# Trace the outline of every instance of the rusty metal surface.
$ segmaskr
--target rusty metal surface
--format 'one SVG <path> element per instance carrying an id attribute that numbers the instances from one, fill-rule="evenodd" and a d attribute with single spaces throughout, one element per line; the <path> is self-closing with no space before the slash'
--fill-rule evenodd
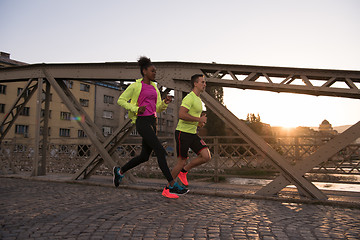
<path id="1" fill-rule="evenodd" d="M 242 65 L 214 64 L 169 62 L 154 62 L 157 68 L 157 82 L 161 86 L 181 92 L 190 90 L 188 83 L 191 76 L 196 73 L 202 73 L 208 78 L 208 84 L 245 89 L 253 89 L 280 92 L 286 92 L 306 94 L 321 96 L 333 96 L 360 99 L 360 91 L 358 87 L 360 80 L 360 71 L 294 68 L 252 66 Z M 326 197 L 301 175 L 312 169 L 314 165 L 303 167 L 309 163 L 312 158 L 317 157 L 316 165 L 321 165 L 329 159 L 329 154 L 336 149 L 335 153 L 353 142 L 356 138 L 360 137 L 359 123 L 354 125 L 350 130 L 338 136 L 337 140 L 331 141 L 323 146 L 316 152 L 310 155 L 304 163 L 294 167 L 248 127 L 240 122 L 233 114 L 211 97 L 204 93 L 202 99 L 219 117 L 229 124 L 231 128 L 241 136 L 267 160 L 271 161 L 277 168 L 282 175 L 274 182 L 278 183 L 277 191 L 291 182 L 298 187 L 300 193 L 312 198 L 320 199 Z M 94 81 L 132 81 L 140 76 L 137 63 L 122 62 L 124 63 L 64 64 L 39 64 L 0 69 L 0 83 L 19 81 L 28 81 L 33 78 L 44 78 L 52 85 L 72 113 L 83 112 L 82 107 L 73 100 L 73 96 L 67 91 L 65 86 L 58 86 L 62 81 L 68 79 Z M 110 169 L 115 163 L 103 145 L 104 141 L 92 122 L 81 123 L 82 127 L 104 159 Z M 343 84 L 344 87 L 336 87 L 337 83 Z M 341 148 L 332 146 L 338 144 Z M 13 118 L 10 124 L 17 119 Z M 320 155 L 324 152 L 326 157 Z M 273 188 L 272 193 L 276 192 Z M 95 134 L 91 131 L 95 130 Z"/>

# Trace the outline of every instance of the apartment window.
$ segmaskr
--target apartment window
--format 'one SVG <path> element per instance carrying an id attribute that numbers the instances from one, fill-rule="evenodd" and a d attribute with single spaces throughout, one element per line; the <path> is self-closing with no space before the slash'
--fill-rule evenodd
<path id="1" fill-rule="evenodd" d="M 173 121 L 169 120 L 167 120 L 167 126 L 169 127 L 173 127 Z"/>
<path id="2" fill-rule="evenodd" d="M 173 113 L 173 109 L 168 107 L 165 112 L 167 114 L 172 115 Z"/>
<path id="3" fill-rule="evenodd" d="M 44 129 L 41 125 L 40 128 L 40 135 L 44 135 Z M 52 135 L 50 133 L 51 128 L 49 126 L 48 129 L 48 136 Z"/>
<path id="4" fill-rule="evenodd" d="M 17 92 L 17 96 L 19 96 L 23 90 L 23 88 L 18 88 Z M 29 96 L 30 91 L 28 88 L 25 95 L 25 97 Z"/>
<path id="5" fill-rule="evenodd" d="M 102 129 L 103 134 L 104 136 L 108 136 L 112 134 L 112 127 L 107 126 L 103 126 Z"/>
<path id="6" fill-rule="evenodd" d="M 82 91 L 89 92 L 90 90 L 90 85 L 82 83 L 80 83 L 80 91 Z"/>
<path id="7" fill-rule="evenodd" d="M 158 118 L 158 125 L 164 125 L 166 121 L 166 120 L 162 118 Z"/>
<path id="8" fill-rule="evenodd" d="M 104 103 L 113 104 L 114 102 L 114 97 L 112 96 L 104 95 Z"/>
<path id="9" fill-rule="evenodd" d="M 59 136 L 62 137 L 70 137 L 70 129 L 60 128 L 59 131 Z"/>
<path id="10" fill-rule="evenodd" d="M 5 104 L 0 104 L 0 113 L 5 113 Z"/>
<path id="11" fill-rule="evenodd" d="M 4 85 L 1 85 L 0 83 L 0 94 L 6 94 L 6 87 L 8 86 Z"/>
<path id="12" fill-rule="evenodd" d="M 15 125 L 15 134 L 28 134 L 28 132 L 29 126 L 27 125 Z"/>
<path id="13" fill-rule="evenodd" d="M 83 130 L 78 130 L 78 138 L 86 138 L 87 136 Z"/>
<path id="14" fill-rule="evenodd" d="M 19 114 L 23 116 L 29 116 L 30 115 L 29 111 L 30 113 L 30 107 L 24 107 L 20 113 Z"/>
<path id="15" fill-rule="evenodd" d="M 42 100 L 45 101 L 46 95 L 43 91 L 42 94 Z M 52 101 L 52 93 L 50 93 L 49 100 Z"/>
<path id="16" fill-rule="evenodd" d="M 64 80 L 65 85 L 70 89 L 74 88 L 73 87 L 73 81 L 71 80 Z"/>
<path id="17" fill-rule="evenodd" d="M 63 120 L 71 120 L 71 113 L 69 112 L 61 112 L 60 115 L 60 119 Z"/>
<path id="18" fill-rule="evenodd" d="M 80 102 L 81 106 L 86 107 L 90 106 L 89 105 L 89 100 L 85 99 L 81 99 L 80 97 Z"/>
<path id="19" fill-rule="evenodd" d="M 42 118 L 45 117 L 45 110 L 43 109 L 41 109 L 41 113 L 40 114 L 42 115 L 40 115 Z M 49 114 L 48 118 L 51 118 L 51 111 L 53 110 L 49 110 Z"/>
<path id="20" fill-rule="evenodd" d="M 111 111 L 103 111 L 103 118 L 112 119 L 113 119 L 113 112 Z"/>

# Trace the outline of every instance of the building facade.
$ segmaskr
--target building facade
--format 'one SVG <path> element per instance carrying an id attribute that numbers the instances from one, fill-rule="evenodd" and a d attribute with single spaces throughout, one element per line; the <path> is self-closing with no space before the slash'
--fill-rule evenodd
<path id="1" fill-rule="evenodd" d="M 73 116 L 57 94 L 52 90 L 50 90 L 50 105 L 48 128 L 48 138 L 52 143 L 61 144 L 66 144 L 89 143 L 85 135 L 78 122 L 81 121 L 83 116 Z M 27 142 L 35 138 L 35 132 L 36 106 L 37 96 L 34 94 L 17 118 L 14 124 L 6 136 L 5 140 L 11 140 L 17 142 Z M 95 104 L 93 100 L 95 95 L 95 85 L 87 82 L 73 81 L 66 81 L 66 83 L 92 121 L 95 115 Z M 20 94 L 24 87 L 25 83 L 21 82 L 16 82 L 12 83 L 0 84 L 0 118 L 3 119 L 14 103 L 16 97 Z M 43 109 L 41 109 L 41 113 L 43 116 Z"/>
<path id="2" fill-rule="evenodd" d="M 120 83 L 116 82 L 108 82 L 105 81 L 101 82 L 95 82 L 95 124 L 101 129 L 104 136 L 106 137 L 112 134 L 119 126 L 123 124 L 127 117 L 126 110 L 118 105 L 117 101 L 121 93 L 122 93 L 126 86 Z"/>
<path id="3" fill-rule="evenodd" d="M 120 126 L 124 123 L 128 115 L 126 110 L 117 104 L 118 98 L 130 83 L 126 85 L 122 82 L 98 81 L 80 81 L 66 80 L 64 82 L 90 118 L 101 131 L 105 137 L 109 136 Z M 52 144 L 62 145 L 69 144 L 74 144 L 83 145 L 90 144 L 90 141 L 78 122 L 83 120 L 83 116 L 73 116 L 61 99 L 51 87 L 50 92 L 50 104 L 48 137 L 48 141 Z M 36 106 L 37 97 L 35 93 L 26 105 L 7 134 L 4 141 L 21 143 L 25 144 L 31 142 L 35 139 L 35 132 Z M 5 114 L 10 110 L 17 97 L 25 86 L 26 82 L 13 82 L 11 83 L 0 83 L 0 119 L 4 119 Z M 166 111 L 158 114 L 157 130 L 159 136 L 168 137 L 174 135 L 175 122 L 174 103 L 170 103 Z M 10 59 L 10 54 L 1 52 L 0 61 L 0 67 L 8 67 L 25 65 L 27 64 Z M 139 136 L 135 129 L 131 136 Z M 43 108 L 40 113 L 43 114 Z"/>

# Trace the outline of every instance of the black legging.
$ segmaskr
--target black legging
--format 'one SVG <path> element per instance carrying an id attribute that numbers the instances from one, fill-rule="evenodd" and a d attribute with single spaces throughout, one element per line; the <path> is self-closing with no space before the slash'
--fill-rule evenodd
<path id="1" fill-rule="evenodd" d="M 156 118 L 153 116 L 139 116 L 136 121 L 136 128 L 138 132 L 142 137 L 142 147 L 141 154 L 135 157 L 128 162 L 121 168 L 121 172 L 124 173 L 129 170 L 135 167 L 144 162 L 148 161 L 153 149 L 157 157 L 159 167 L 169 183 L 173 181 L 173 178 L 167 164 L 166 159 L 166 152 L 156 135 Z"/>

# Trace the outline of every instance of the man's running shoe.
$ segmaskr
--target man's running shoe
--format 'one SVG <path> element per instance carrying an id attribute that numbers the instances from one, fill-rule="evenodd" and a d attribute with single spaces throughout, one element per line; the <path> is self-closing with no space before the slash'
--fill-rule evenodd
<path id="1" fill-rule="evenodd" d="M 113 180 L 115 187 L 118 187 L 119 186 L 121 181 L 123 180 L 121 179 L 125 176 L 121 174 L 120 173 L 120 167 L 114 167 L 113 170 Z"/>
<path id="2" fill-rule="evenodd" d="M 178 195 L 183 195 L 189 192 L 189 190 L 187 188 L 180 186 L 176 181 L 172 187 L 170 185 L 169 188 L 170 193 L 172 193 Z"/>
<path id="3" fill-rule="evenodd" d="M 182 183 L 186 186 L 188 186 L 187 175 L 188 172 L 183 173 L 185 172 L 180 172 L 178 175 L 178 177 Z"/>
<path id="4" fill-rule="evenodd" d="M 163 196 L 168 198 L 172 198 L 174 199 L 179 198 L 179 196 L 175 194 L 171 193 L 170 194 L 170 189 L 167 187 L 165 187 L 162 193 Z"/>

